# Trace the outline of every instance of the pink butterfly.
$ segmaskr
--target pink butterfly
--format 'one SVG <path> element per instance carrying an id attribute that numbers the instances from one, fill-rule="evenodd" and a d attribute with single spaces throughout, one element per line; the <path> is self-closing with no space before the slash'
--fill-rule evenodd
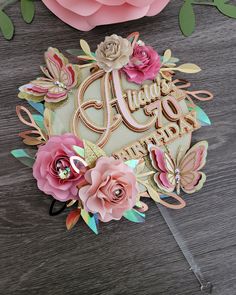
<path id="1" fill-rule="evenodd" d="M 53 103 L 59 102 L 67 98 L 69 91 L 74 87 L 75 87 L 78 81 L 78 71 L 76 65 L 69 64 L 67 59 L 56 49 L 50 47 L 45 53 L 45 57 L 46 67 L 41 67 L 42 72 L 44 73 L 46 77 L 41 77 L 37 79 L 32 81 L 28 84 L 24 85 L 20 87 L 20 92 L 19 97 L 22 98 L 39 101 L 45 100 L 46 102 Z"/>
<path id="2" fill-rule="evenodd" d="M 149 155 L 153 166 L 158 172 L 154 176 L 154 180 L 159 188 L 164 191 L 168 192 L 172 192 L 176 189 L 177 193 L 179 194 L 181 188 L 184 192 L 188 193 L 192 193 L 197 191 L 201 189 L 206 179 L 206 175 L 202 172 L 198 171 L 205 165 L 206 160 L 208 144 L 206 141 L 201 141 L 193 146 L 184 156 L 180 149 L 177 155 L 175 160 L 169 152 L 162 151 L 159 147 L 153 145 L 149 146 Z"/>

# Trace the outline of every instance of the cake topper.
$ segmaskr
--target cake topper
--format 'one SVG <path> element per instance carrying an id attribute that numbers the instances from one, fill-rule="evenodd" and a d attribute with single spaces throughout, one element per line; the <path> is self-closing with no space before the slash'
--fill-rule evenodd
<path id="1" fill-rule="evenodd" d="M 113 34 L 100 43 L 94 54 L 85 40 L 80 41 L 82 52 L 77 57 L 77 64 L 70 63 L 66 57 L 55 48 L 49 48 L 44 55 L 46 65 L 41 67 L 43 76 L 33 80 L 19 88 L 19 98 L 26 100 L 36 113 L 23 106 L 16 106 L 16 112 L 21 122 L 31 128 L 18 134 L 30 148 L 12 150 L 12 155 L 26 165 L 32 168 L 39 189 L 53 198 L 49 211 L 50 216 L 56 215 L 67 209 L 66 227 L 69 231 L 82 219 L 94 233 L 98 234 L 100 223 L 125 218 L 133 222 L 140 223 L 144 222 L 148 207 L 144 199 L 150 198 L 156 203 L 203 289 L 211 290 L 211 284 L 205 281 L 200 270 L 180 236 L 165 208 L 178 209 L 185 207 L 186 203 L 181 196 L 182 191 L 191 194 L 201 189 L 207 179 L 203 171 L 206 161 L 208 144 L 205 140 L 191 145 L 192 133 L 203 126 L 210 125 L 210 119 L 200 107 L 195 105 L 194 100 L 210 101 L 214 96 L 207 90 L 190 90 L 190 82 L 175 78 L 176 72 L 192 74 L 201 71 L 200 67 L 192 63 L 176 64 L 180 61 L 172 55 L 171 49 L 167 49 L 162 57 L 151 47 L 139 39 L 139 34 L 135 32 L 125 38 Z M 54 206 L 57 201 L 63 206 L 56 212 Z"/>

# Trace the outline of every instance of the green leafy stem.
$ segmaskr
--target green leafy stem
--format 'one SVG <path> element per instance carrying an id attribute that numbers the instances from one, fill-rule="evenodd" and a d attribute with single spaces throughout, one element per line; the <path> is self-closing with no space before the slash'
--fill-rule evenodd
<path id="1" fill-rule="evenodd" d="M 14 25 L 11 19 L 6 13 L 4 10 L 7 6 L 16 2 L 19 2 L 16 0 L 0 0 L 0 29 L 2 32 L 4 38 L 8 40 L 11 40 L 14 34 Z M 20 2 L 21 12 L 23 20 L 27 23 L 31 23 L 34 17 L 35 11 L 35 7 L 34 0 L 21 0 Z"/>
<path id="2" fill-rule="evenodd" d="M 198 0 L 200 1 L 192 0 L 185 0 L 183 5 L 180 10 L 179 17 L 179 22 L 180 28 L 182 32 L 185 36 L 189 36 L 194 32 L 196 24 L 196 20 L 194 10 L 194 5 L 208 5 L 216 7 L 221 13 L 229 17 L 234 18 L 236 19 L 236 6 L 228 3 L 230 1 L 226 0 L 220 0 L 204 1 Z"/>

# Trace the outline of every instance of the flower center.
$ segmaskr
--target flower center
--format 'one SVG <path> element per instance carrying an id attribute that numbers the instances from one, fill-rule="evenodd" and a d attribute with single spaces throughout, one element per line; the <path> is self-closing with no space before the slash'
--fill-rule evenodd
<path id="1" fill-rule="evenodd" d="M 63 83 L 59 81 L 55 81 L 54 84 L 55 85 L 61 88 L 66 89 L 67 89 L 67 86 Z"/>
<path id="2" fill-rule="evenodd" d="M 68 166 L 64 166 L 62 161 L 60 160 L 58 160 L 56 164 L 56 167 L 57 173 L 60 179 L 65 180 L 65 179 L 69 179 L 71 175 L 71 171 L 69 167 Z"/>
<path id="3" fill-rule="evenodd" d="M 114 196 L 117 198 L 121 197 L 123 192 L 122 189 L 118 189 L 114 191 Z"/>

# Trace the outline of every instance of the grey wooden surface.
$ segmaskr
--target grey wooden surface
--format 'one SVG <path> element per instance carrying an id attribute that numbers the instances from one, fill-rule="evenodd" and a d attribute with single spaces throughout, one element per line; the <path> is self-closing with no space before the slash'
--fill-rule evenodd
<path id="1" fill-rule="evenodd" d="M 1 114 L 0 119 L 0 154 L 1 158 L 0 199 L 0 294 L 96 294 L 113 295 L 129 294 L 200 295 L 199 286 L 156 206 L 151 202 L 145 224 L 137 225 L 124 220 L 101 225 L 101 233 L 97 237 L 81 222 L 76 228 L 68 233 L 65 228 L 65 213 L 52 218 L 48 214 L 50 199 L 37 189 L 31 171 L 23 166 L 8 154 L 11 149 L 23 147 L 21 140 L 17 137 L 17 133 L 24 129 L 15 115 L 15 106 L 20 103 L 27 104 L 17 99 L 17 87 L 29 81 L 40 73 L 39 64 L 43 62 L 42 57 L 48 46 L 54 46 L 63 51 L 69 48 L 78 48 L 80 38 L 86 39 L 93 47 L 108 34 L 117 33 L 125 36 L 134 31 L 140 31 L 143 40 L 161 52 L 170 47 L 182 62 L 194 62 L 201 66 L 204 71 L 194 76 L 187 76 L 193 84 L 193 89 L 210 89 L 215 95 L 213 102 L 199 103 L 209 115 L 213 124 L 194 133 L 194 141 L 205 139 L 210 143 L 208 161 L 205 169 L 208 178 L 203 190 L 191 196 L 185 196 L 188 206 L 180 211 L 171 211 L 170 213 L 205 275 L 215 285 L 213 294 L 224 295 L 236 295 L 236 161 L 235 157 L 236 153 L 236 96 L 236 61 L 235 57 L 236 35 L 236 21 L 225 17 L 211 7 L 196 7 L 197 19 L 197 31 L 189 38 L 182 37 L 178 27 L 178 10 L 182 1 L 174 1 L 158 16 L 123 24 L 100 27 L 90 32 L 79 32 L 63 23 L 48 11 L 39 0 L 37 4 L 37 15 L 32 25 L 27 25 L 21 20 L 19 8 L 15 5 L 7 9 L 16 24 L 16 34 L 14 40 L 10 42 L 0 39 L 0 54 L 1 58 L 0 75 Z"/>

